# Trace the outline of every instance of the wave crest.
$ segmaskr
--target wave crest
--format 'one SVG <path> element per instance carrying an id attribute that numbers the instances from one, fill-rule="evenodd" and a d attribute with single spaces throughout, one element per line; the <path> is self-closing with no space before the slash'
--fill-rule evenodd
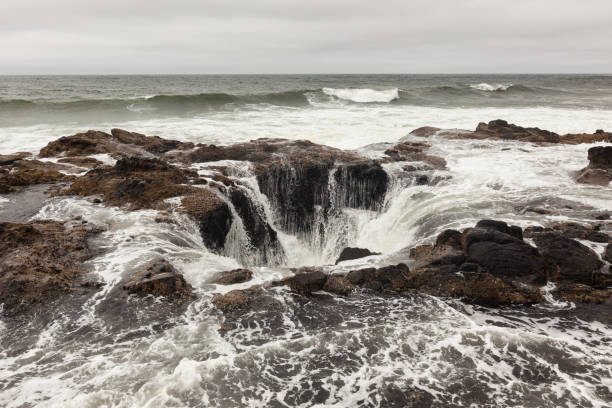
<path id="1" fill-rule="evenodd" d="M 362 103 L 373 103 L 377 102 L 388 103 L 399 98 L 399 92 L 398 88 L 387 89 L 385 90 L 380 90 L 365 88 L 329 88 L 325 87 L 322 90 L 326 95 L 353 102 Z"/>
<path id="2" fill-rule="evenodd" d="M 497 84 L 479 83 L 481 84 L 476 84 L 470 85 L 471 88 L 479 90 L 488 92 L 505 91 L 513 87 L 513 84 Z"/>

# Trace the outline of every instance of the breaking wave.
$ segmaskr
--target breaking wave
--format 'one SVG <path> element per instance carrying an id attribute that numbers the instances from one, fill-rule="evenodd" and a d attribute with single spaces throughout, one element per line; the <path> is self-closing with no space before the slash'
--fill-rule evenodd
<path id="1" fill-rule="evenodd" d="M 322 89 L 324 94 L 344 100 L 360 103 L 372 103 L 376 102 L 381 103 L 387 103 L 397 99 L 399 99 L 399 92 L 398 88 L 387 89 L 385 90 L 380 90 L 364 88 L 360 89 L 348 88 L 326 88 L 328 87 Z"/>
<path id="2" fill-rule="evenodd" d="M 513 84 L 496 84 L 481 83 L 477 84 L 474 84 L 470 85 L 470 87 L 477 90 L 491 92 L 502 91 L 506 91 L 513 87 L 515 85 Z"/>

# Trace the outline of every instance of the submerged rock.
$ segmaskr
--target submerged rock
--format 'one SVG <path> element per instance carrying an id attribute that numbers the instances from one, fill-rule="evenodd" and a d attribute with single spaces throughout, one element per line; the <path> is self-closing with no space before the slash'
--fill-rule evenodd
<path id="1" fill-rule="evenodd" d="M 367 257 L 374 255 L 378 255 L 381 253 L 372 252 L 368 249 L 348 247 L 343 249 L 335 263 L 336 265 L 339 263 L 344 261 L 357 259 Z"/>
<path id="2" fill-rule="evenodd" d="M 5 313 L 16 313 L 27 309 L 30 305 L 46 303 L 73 290 L 75 278 L 85 273 L 82 263 L 93 255 L 87 239 L 101 230 L 89 227 L 82 223 L 65 223 L 53 221 L 37 221 L 23 224 L 11 223 L 0 223 L 0 297 Z"/>
<path id="3" fill-rule="evenodd" d="M 247 269 L 235 269 L 235 270 L 219 272 L 213 278 L 211 282 L 216 284 L 229 285 L 233 284 L 246 282 L 252 279 L 253 274 L 251 270 Z"/>
<path id="4" fill-rule="evenodd" d="M 161 297 L 165 299 L 179 304 L 193 299 L 193 288 L 187 283 L 183 277 L 169 262 L 164 259 L 158 259 L 150 262 L 133 274 L 129 280 L 123 285 L 123 289 L 129 293 L 141 296 L 151 295 Z"/>

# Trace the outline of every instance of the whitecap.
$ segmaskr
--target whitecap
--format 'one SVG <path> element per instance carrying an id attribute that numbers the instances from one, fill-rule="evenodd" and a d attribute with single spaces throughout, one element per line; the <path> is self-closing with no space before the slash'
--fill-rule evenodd
<path id="1" fill-rule="evenodd" d="M 327 95 L 354 102 L 363 103 L 382 102 L 387 103 L 399 98 L 399 92 L 398 88 L 387 89 L 385 90 L 380 90 L 365 88 L 361 89 L 345 88 L 323 88 L 323 92 Z"/>
<path id="2" fill-rule="evenodd" d="M 495 84 L 481 83 L 479 84 L 474 84 L 470 85 L 471 88 L 483 91 L 491 92 L 498 91 L 505 91 L 509 89 L 509 88 L 513 86 L 513 84 Z"/>

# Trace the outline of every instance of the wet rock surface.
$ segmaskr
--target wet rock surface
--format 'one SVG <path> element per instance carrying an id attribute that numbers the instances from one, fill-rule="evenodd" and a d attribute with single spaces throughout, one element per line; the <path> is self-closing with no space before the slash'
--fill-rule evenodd
<path id="1" fill-rule="evenodd" d="M 589 165 L 585 168 L 579 171 L 576 175 L 576 182 L 606 186 L 612 181 L 612 146 L 598 146 L 589 149 L 588 152 Z"/>
<path id="2" fill-rule="evenodd" d="M 373 252 L 367 249 L 359 248 L 347 247 L 342 250 L 338 258 L 335 263 L 336 264 L 345 261 L 358 259 L 375 255 L 379 255 L 379 253 Z"/>
<path id="3" fill-rule="evenodd" d="M 211 282 L 216 284 L 227 285 L 246 282 L 251 280 L 253 274 L 251 270 L 247 269 L 235 269 L 235 270 L 219 272 L 213 278 Z"/>
<path id="4" fill-rule="evenodd" d="M 344 274 L 330 273 L 317 268 L 304 268 L 293 270 L 295 275 L 275 283 L 271 286 L 288 286 L 291 291 L 302 296 L 313 296 L 314 292 L 324 291 L 350 297 L 358 287 L 377 293 L 393 292 L 402 294 L 412 292 L 443 297 L 458 298 L 468 302 L 491 307 L 529 305 L 544 302 L 545 298 L 541 288 L 548 281 L 557 283 L 553 295 L 562 300 L 593 304 L 609 303 L 612 299 L 612 291 L 608 288 L 612 281 L 612 275 L 600 271 L 603 264 L 595 252 L 581 243 L 558 232 L 529 232 L 537 247 L 523 241 L 523 231 L 520 227 L 493 220 L 481 220 L 476 225 L 461 232 L 456 230 L 444 230 L 438 236 L 434 244 L 415 247 L 409 252 L 413 261 L 412 268 L 402 263 L 383 267 L 354 270 Z M 262 295 L 267 290 L 259 287 L 257 294 Z M 575 231 L 565 225 L 567 231 Z"/>
<path id="5" fill-rule="evenodd" d="M 0 297 L 4 306 L 4 313 L 13 314 L 27 310 L 30 306 L 38 304 L 43 305 L 59 296 L 72 292 L 75 287 L 75 278 L 86 273 L 83 263 L 93 255 L 88 242 L 89 237 L 101 231 L 79 222 L 66 223 L 51 221 L 38 221 L 28 223 L 0 223 Z"/>
<path id="6" fill-rule="evenodd" d="M 505 120 L 497 119 L 488 123 L 480 122 L 474 132 L 461 132 L 454 134 L 448 134 L 447 137 L 452 138 L 477 139 L 486 139 L 528 142 L 538 144 L 573 144 L 603 142 L 612 142 L 612 133 L 604 132 L 596 132 L 592 134 L 572 134 L 560 135 L 553 132 L 535 127 L 523 127 L 509 123 Z"/>
<path id="7" fill-rule="evenodd" d="M 178 303 L 193 300 L 194 296 L 192 287 L 187 283 L 182 275 L 165 259 L 158 259 L 150 262 L 134 273 L 127 282 L 122 287 L 130 294 L 141 296 L 146 296 L 151 295 L 156 297 L 160 297 L 166 300 Z"/>

